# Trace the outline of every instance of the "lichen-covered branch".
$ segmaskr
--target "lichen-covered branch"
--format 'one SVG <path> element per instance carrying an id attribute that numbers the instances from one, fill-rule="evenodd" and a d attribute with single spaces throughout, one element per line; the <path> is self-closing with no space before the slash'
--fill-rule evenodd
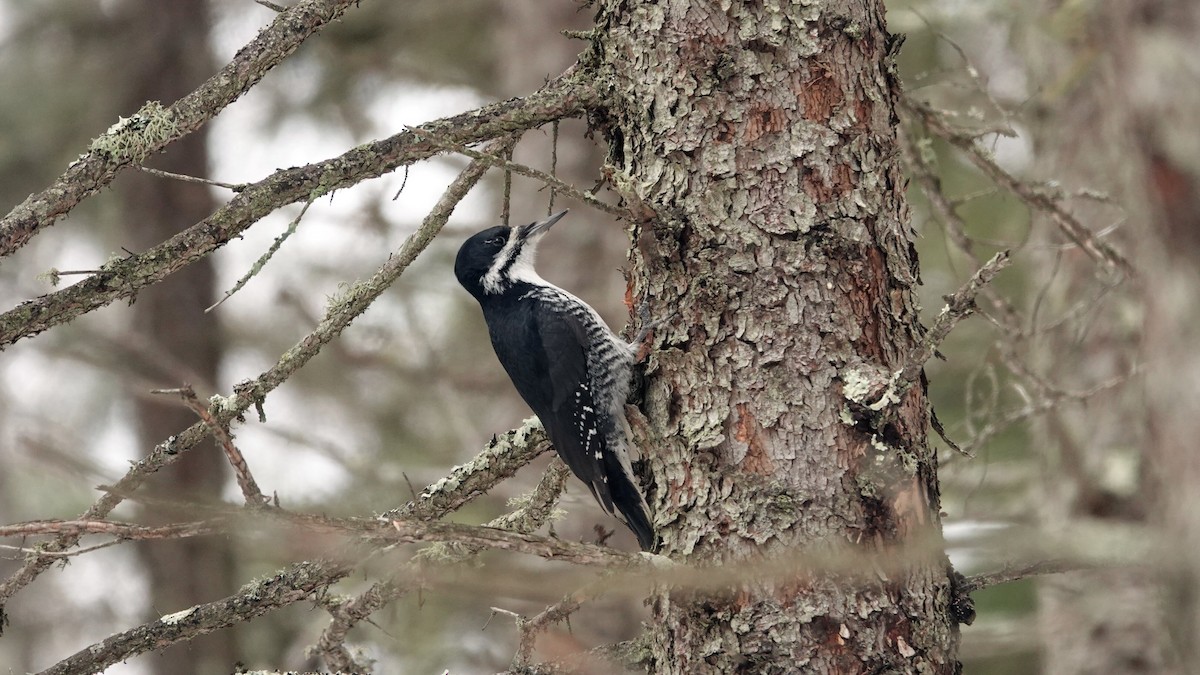
<path id="1" fill-rule="evenodd" d="M 0 316 L 0 349 L 117 300 L 135 298 L 139 291 L 226 244 L 273 210 L 293 202 L 306 201 L 437 154 L 441 146 L 409 131 L 378 141 L 361 145 L 337 157 L 301 167 L 281 170 L 245 189 L 209 217 L 148 251 L 106 263 L 96 274 L 72 286 L 20 304 Z M 527 97 L 505 101 L 423 125 L 422 129 L 461 144 L 502 137 L 536 127 L 553 120 L 578 114 L 596 101 L 596 94 L 589 86 L 570 75 L 570 71 Z M 481 172 L 488 164 L 477 160 Z"/>
<path id="2" fill-rule="evenodd" d="M 917 345 L 910 350 L 902 366 L 891 373 L 878 364 L 863 364 L 843 372 L 843 395 L 851 402 L 876 413 L 887 413 L 919 379 L 923 368 L 956 325 L 975 311 L 975 300 L 980 291 L 988 285 L 996 275 L 1010 264 L 1011 260 L 1006 250 L 997 253 L 954 293 L 945 297 L 946 303 L 934 323 Z"/>
<path id="3" fill-rule="evenodd" d="M 233 396 L 215 399 L 210 411 L 216 424 L 224 426 L 242 417 L 251 406 L 257 407 L 261 418 L 264 397 L 281 384 L 320 351 L 322 347 L 337 336 L 403 273 L 420 252 L 424 250 L 446 223 L 454 207 L 487 170 L 487 163 L 476 161 L 470 164 L 451 185 L 421 225 L 368 281 L 356 285 L 332 304 L 317 328 L 280 357 L 275 365 L 254 379 L 235 385 Z M 81 516 L 81 520 L 101 520 L 150 476 L 162 468 L 172 464 L 210 433 L 209 425 L 202 421 L 158 445 L 144 458 L 135 463 L 122 479 Z M 56 560 L 55 555 L 29 557 L 20 569 L 0 585 L 0 604 L 33 580 Z M 79 535 L 67 534 L 45 546 L 49 553 L 62 552 L 76 545 Z M 502 148 L 514 142 L 510 137 L 495 143 Z"/>
<path id="4" fill-rule="evenodd" d="M 150 102 L 130 118 L 123 118 L 92 143 L 86 152 L 46 189 L 30 195 L 0 220 L 0 257 L 5 257 L 25 244 L 40 230 L 51 225 L 83 200 L 110 184 L 121 170 L 132 163 L 141 161 L 202 126 L 260 81 L 265 74 L 293 52 L 308 38 L 339 17 L 359 0 L 304 0 L 278 16 L 252 40 L 238 51 L 233 60 L 194 91 L 166 108 L 157 102 Z"/>
<path id="5" fill-rule="evenodd" d="M 100 672 L 112 665 L 136 655 L 156 650 L 252 619 L 284 606 L 305 600 L 347 575 L 351 569 L 347 564 L 325 561 L 309 561 L 294 564 L 267 578 L 249 583 L 237 593 L 219 601 L 199 605 L 115 635 L 81 650 L 44 671 L 41 675 L 74 675 Z"/>
<path id="6" fill-rule="evenodd" d="M 415 500 L 382 515 L 391 519 L 428 519 L 439 518 L 489 490 L 499 481 L 509 477 L 550 447 L 538 418 L 531 417 L 523 422 L 521 426 L 504 434 L 494 437 L 484 450 L 470 461 L 456 467 L 445 477 L 425 489 Z"/>
<path id="7" fill-rule="evenodd" d="M 998 273 L 1010 265 L 1011 259 L 1007 251 L 1000 251 L 974 273 L 970 279 L 953 294 L 944 298 L 946 302 L 932 326 L 917 346 L 912 349 L 900 373 L 900 381 L 911 385 L 916 382 L 924 366 L 934 355 L 938 346 L 942 343 L 957 324 L 975 311 L 975 300 L 981 289 L 987 286 Z"/>

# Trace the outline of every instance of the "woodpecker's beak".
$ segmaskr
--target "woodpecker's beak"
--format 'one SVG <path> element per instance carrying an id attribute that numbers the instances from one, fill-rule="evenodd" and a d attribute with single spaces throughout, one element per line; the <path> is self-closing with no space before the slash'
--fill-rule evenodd
<path id="1" fill-rule="evenodd" d="M 522 240 L 536 239 L 567 214 L 569 210 L 564 210 L 553 215 L 542 221 L 536 222 L 523 227 L 520 236 Z"/>

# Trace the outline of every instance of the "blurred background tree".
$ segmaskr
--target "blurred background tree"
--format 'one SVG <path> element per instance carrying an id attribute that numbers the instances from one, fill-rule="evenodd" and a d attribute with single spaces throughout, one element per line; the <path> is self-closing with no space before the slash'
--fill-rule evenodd
<path id="1" fill-rule="evenodd" d="M 1056 232 L 1053 218 L 1006 189 L 951 143 L 906 118 L 912 201 L 928 312 L 997 249 L 1013 249 L 1016 264 L 980 303 L 989 318 L 959 325 L 929 368 L 931 400 L 948 433 L 977 457 L 943 451 L 943 505 L 956 561 L 966 573 L 992 568 L 1021 541 L 1036 539 L 1061 556 L 1092 562 L 1174 540 L 1168 568 L 1112 569 L 1015 582 L 978 592 L 979 623 L 963 632 L 967 673 L 1185 672 L 1179 648 L 1196 644 L 1196 561 L 1177 557 L 1200 549 L 1194 492 L 1198 318 L 1196 302 L 1200 80 L 1192 57 L 1200 10 L 1189 0 L 945 3 L 897 0 L 888 3 L 892 32 L 908 35 L 899 63 L 909 97 L 958 113 L 1003 169 L 1052 197 L 1134 261 L 1138 283 L 1119 283 Z M 147 391 L 189 382 L 206 398 L 263 369 L 316 323 L 328 298 L 374 269 L 380 251 L 396 249 L 465 161 L 450 155 L 315 201 L 274 260 L 237 295 L 205 314 L 297 215 L 299 206 L 275 214 L 218 253 L 141 296 L 132 307 L 111 305 L 0 355 L 0 522 L 75 516 L 148 448 L 193 423 L 192 413 Z M 302 510 L 356 516 L 395 506 L 528 414 L 493 360 L 478 313 L 448 271 L 462 236 L 498 220 L 501 179 L 493 176 L 411 273 L 269 400 L 268 423 L 243 426 L 237 434 L 265 491 Z M 157 168 L 230 182 L 255 180 L 279 167 L 310 162 L 419 122 L 529 91 L 570 65 L 584 44 L 558 32 L 588 29 L 592 11 L 572 2 L 365 3 L 306 45 L 212 124 L 148 163 Z M 169 102 L 204 79 L 274 15 L 250 0 L 4 3 L 0 20 L 0 203 L 13 204 L 46 185 L 113 121 L 153 99 Z M 30 673 L 125 626 L 219 597 L 323 543 L 214 536 L 98 550 L 41 579 L 7 605 L 0 664 Z M 539 563 L 498 558 L 496 601 L 480 603 L 477 590 L 438 587 L 395 603 L 351 635 L 386 672 L 493 672 L 507 666 L 516 633 L 510 623 L 488 620 L 488 603 L 531 614 L 571 589 L 570 582 L 518 588 Z M 229 192 L 127 171 L 115 184 L 0 264 L 0 299 L 6 307 L 49 291 L 48 270 L 94 269 L 112 256 L 141 250 L 205 217 Z M 329 617 L 293 606 L 240 629 L 114 667 L 111 672 L 223 672 L 230 665 L 313 668 L 304 650 Z M 578 208 L 541 257 L 542 273 L 596 306 L 613 327 L 626 322 L 620 270 L 627 242 L 619 224 L 592 209 Z M 238 495 L 220 454 L 195 452 L 122 514 L 128 519 L 177 518 Z M 547 656 L 630 638 L 645 615 L 636 598 L 616 597 L 586 608 L 538 644 Z M 524 139 L 515 157 L 586 188 L 598 181 L 603 150 L 583 139 L 581 121 Z M 575 485 L 555 530 L 566 539 L 593 538 L 592 525 L 612 526 Z M 506 500 L 532 489 L 545 458 L 461 515 L 477 523 L 503 512 Z M 512 218 L 529 221 L 546 211 L 552 196 L 537 183 L 515 177 Z M 0 571 L 5 576 L 20 565 L 20 553 L 5 554 Z M 368 586 L 352 578 L 342 593 Z"/>

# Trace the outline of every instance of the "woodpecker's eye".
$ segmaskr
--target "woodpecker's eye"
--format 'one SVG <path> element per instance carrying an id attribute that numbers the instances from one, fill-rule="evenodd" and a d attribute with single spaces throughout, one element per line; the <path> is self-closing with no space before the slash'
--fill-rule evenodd
<path id="1" fill-rule="evenodd" d="M 485 241 L 485 244 L 490 245 L 499 245 L 503 243 L 504 239 L 498 236 L 489 239 Z"/>

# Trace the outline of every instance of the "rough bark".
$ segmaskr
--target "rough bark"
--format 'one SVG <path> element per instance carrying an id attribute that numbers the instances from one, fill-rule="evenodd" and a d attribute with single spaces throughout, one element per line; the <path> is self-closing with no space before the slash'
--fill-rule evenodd
<path id="1" fill-rule="evenodd" d="M 735 564 L 803 552 L 846 556 L 847 574 L 812 573 L 786 565 L 775 574 L 716 595 L 665 589 L 653 599 L 649 664 L 655 672 L 955 672 L 958 631 L 950 612 L 951 582 L 941 543 L 935 457 L 925 440 L 928 415 L 924 387 L 913 387 L 883 416 L 847 401 L 860 381 L 900 370 L 920 335 L 914 294 L 918 270 L 896 149 L 894 102 L 899 89 L 891 65 L 896 41 L 887 34 L 880 2 L 846 0 L 808 3 L 608 2 L 601 9 L 594 57 L 610 108 L 601 123 L 609 139 L 612 182 L 648 219 L 633 230 L 633 296 L 649 298 L 652 316 L 677 315 L 659 331 L 649 364 L 645 430 L 654 484 L 652 498 L 666 554 L 692 564 Z M 892 563 L 867 575 L 854 564 L 868 554 L 895 555 Z"/>

